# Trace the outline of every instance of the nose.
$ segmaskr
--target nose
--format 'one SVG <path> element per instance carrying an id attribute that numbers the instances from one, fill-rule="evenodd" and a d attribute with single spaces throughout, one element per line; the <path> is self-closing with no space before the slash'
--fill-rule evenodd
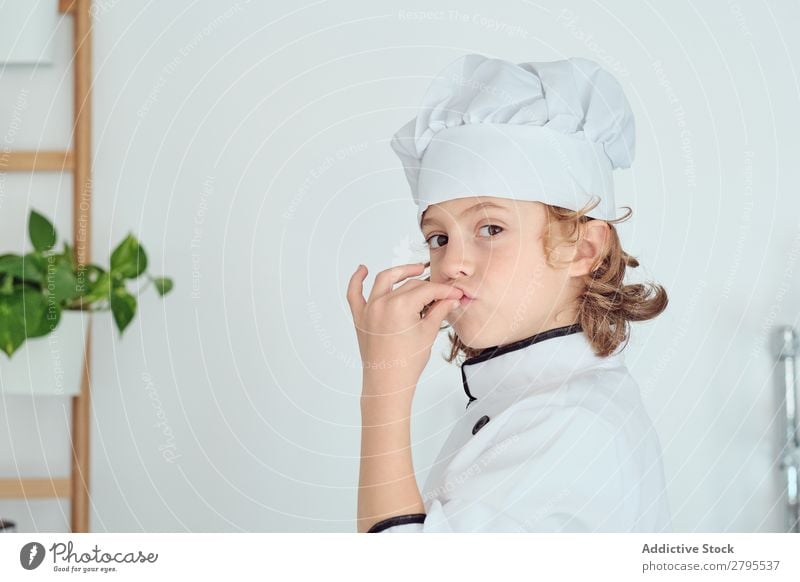
<path id="1" fill-rule="evenodd" d="M 443 255 L 440 264 L 440 270 L 442 278 L 447 281 L 460 279 L 471 276 L 473 269 L 473 260 L 466 244 L 462 241 L 450 238 L 445 246 Z"/>

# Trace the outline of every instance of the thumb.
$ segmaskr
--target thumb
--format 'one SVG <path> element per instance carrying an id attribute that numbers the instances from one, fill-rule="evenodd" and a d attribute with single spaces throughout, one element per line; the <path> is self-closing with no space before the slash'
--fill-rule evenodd
<path id="1" fill-rule="evenodd" d="M 428 310 L 423 319 L 429 326 L 439 328 L 447 315 L 460 305 L 460 301 L 457 299 L 448 299 L 437 300 L 432 307 Z"/>

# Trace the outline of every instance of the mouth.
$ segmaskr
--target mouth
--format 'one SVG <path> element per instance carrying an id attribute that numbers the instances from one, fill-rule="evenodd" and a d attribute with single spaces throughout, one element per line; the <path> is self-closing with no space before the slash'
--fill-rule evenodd
<path id="1" fill-rule="evenodd" d="M 468 292 L 463 288 L 456 285 L 452 287 L 461 291 L 465 297 L 472 299 L 476 298 L 472 295 L 472 294 Z"/>
<path id="2" fill-rule="evenodd" d="M 470 297 L 465 294 L 460 300 L 461 307 L 465 307 L 470 304 L 473 300 L 474 299 Z"/>
<path id="3" fill-rule="evenodd" d="M 462 291 L 463 295 L 460 299 L 461 308 L 462 307 L 464 307 L 470 304 L 475 298 L 468 293 L 464 290 L 460 288 L 456 287 L 457 288 Z"/>

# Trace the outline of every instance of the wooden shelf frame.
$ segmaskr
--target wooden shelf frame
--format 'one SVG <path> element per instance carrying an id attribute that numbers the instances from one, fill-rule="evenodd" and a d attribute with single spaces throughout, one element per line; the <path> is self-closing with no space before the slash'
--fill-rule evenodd
<path id="1" fill-rule="evenodd" d="M 72 148 L 68 151 L 24 151 L 10 152 L 0 172 L 11 171 L 71 171 L 73 176 L 73 207 L 72 242 L 76 262 L 83 265 L 90 263 L 91 235 L 91 130 L 92 44 L 91 0 L 59 0 L 59 11 L 73 17 L 73 58 L 74 88 Z M 69 478 L 17 478 L 0 480 L 0 498 L 71 498 L 71 531 L 77 533 L 89 533 L 89 484 L 90 450 L 89 446 L 91 402 L 90 396 L 91 378 L 91 322 L 89 317 L 84 354 L 84 362 L 80 393 L 72 397 L 71 472 Z"/>

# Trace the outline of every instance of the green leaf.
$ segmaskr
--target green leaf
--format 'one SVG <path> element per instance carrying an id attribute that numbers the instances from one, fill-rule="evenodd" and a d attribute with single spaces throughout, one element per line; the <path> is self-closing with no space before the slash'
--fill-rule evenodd
<path id="1" fill-rule="evenodd" d="M 64 243 L 64 250 L 62 254 L 63 259 L 70 265 L 74 272 L 76 265 L 75 260 L 74 251 L 70 244 L 66 240 Z"/>
<path id="2" fill-rule="evenodd" d="M 3 281 L 0 287 L 0 294 L 7 295 L 11 295 L 13 292 L 13 284 L 14 278 L 9 274 L 3 274 Z"/>
<path id="3" fill-rule="evenodd" d="M 134 296 L 130 295 L 124 287 L 116 287 L 111 294 L 111 308 L 115 322 L 121 334 L 131 321 L 135 314 L 137 302 Z"/>
<path id="4" fill-rule="evenodd" d="M 63 258 L 56 256 L 50 256 L 48 259 L 48 266 L 45 287 L 48 293 L 53 295 L 55 301 L 60 304 L 64 301 L 69 301 L 80 294 L 77 285 L 77 280 L 69 263 Z"/>
<path id="5" fill-rule="evenodd" d="M 73 270 L 76 278 L 76 289 L 79 297 L 88 295 L 101 277 L 106 271 L 98 266 L 93 264 L 87 264 L 85 265 L 76 265 Z"/>
<path id="6" fill-rule="evenodd" d="M 17 255 L 3 255 L 0 259 L 0 272 L 9 274 L 13 277 L 18 279 L 37 283 L 41 283 L 43 278 L 42 257 L 36 253 L 28 253 L 24 257 Z"/>
<path id="7" fill-rule="evenodd" d="M 43 256 L 36 252 L 31 252 L 24 256 L 22 277 L 21 278 L 26 281 L 30 281 L 38 283 L 43 283 L 46 269 L 45 260 Z"/>
<path id="8" fill-rule="evenodd" d="M 111 272 L 125 278 L 132 279 L 139 277 L 146 270 L 147 264 L 147 259 L 146 254 L 143 248 L 132 234 L 129 234 L 118 246 L 113 252 L 111 258 Z"/>
<path id="9" fill-rule="evenodd" d="M 103 299 L 110 300 L 111 288 L 111 278 L 110 274 L 106 272 L 102 272 L 93 283 L 90 284 L 89 290 L 83 297 L 84 303 L 91 303 Z"/>
<path id="10" fill-rule="evenodd" d="M 157 278 L 153 278 L 152 280 L 158 293 L 162 297 L 171 291 L 174 285 L 172 279 L 164 277 L 159 277 Z"/>
<path id="11" fill-rule="evenodd" d="M 41 252 L 53 248 L 56 242 L 57 237 L 55 229 L 48 219 L 34 210 L 31 210 L 29 221 L 29 237 L 36 251 Z"/>
<path id="12" fill-rule="evenodd" d="M 42 330 L 46 329 L 44 321 L 47 314 L 47 305 L 42 294 L 19 286 L 11 295 L 0 295 L 0 347 L 9 357 L 20 347 L 27 337 L 35 337 L 42 334 Z"/>
<path id="13" fill-rule="evenodd" d="M 45 311 L 37 327 L 29 329 L 27 334 L 29 338 L 39 337 L 47 335 L 53 331 L 57 327 L 60 322 L 62 311 L 61 306 L 53 301 L 45 300 Z M 34 295 L 29 290 L 26 295 Z"/>
<path id="14" fill-rule="evenodd" d="M 87 264 L 83 266 L 88 275 L 89 280 L 93 283 L 103 274 L 106 273 L 106 270 L 94 264 Z"/>
<path id="15" fill-rule="evenodd" d="M 20 255 L 7 254 L 0 256 L 0 273 L 8 273 L 14 276 L 22 277 L 23 259 Z"/>
<path id="16" fill-rule="evenodd" d="M 22 344 L 26 339 L 24 323 L 21 319 L 23 298 L 21 293 L 7 295 L 0 295 L 0 348 L 10 357 Z"/>

